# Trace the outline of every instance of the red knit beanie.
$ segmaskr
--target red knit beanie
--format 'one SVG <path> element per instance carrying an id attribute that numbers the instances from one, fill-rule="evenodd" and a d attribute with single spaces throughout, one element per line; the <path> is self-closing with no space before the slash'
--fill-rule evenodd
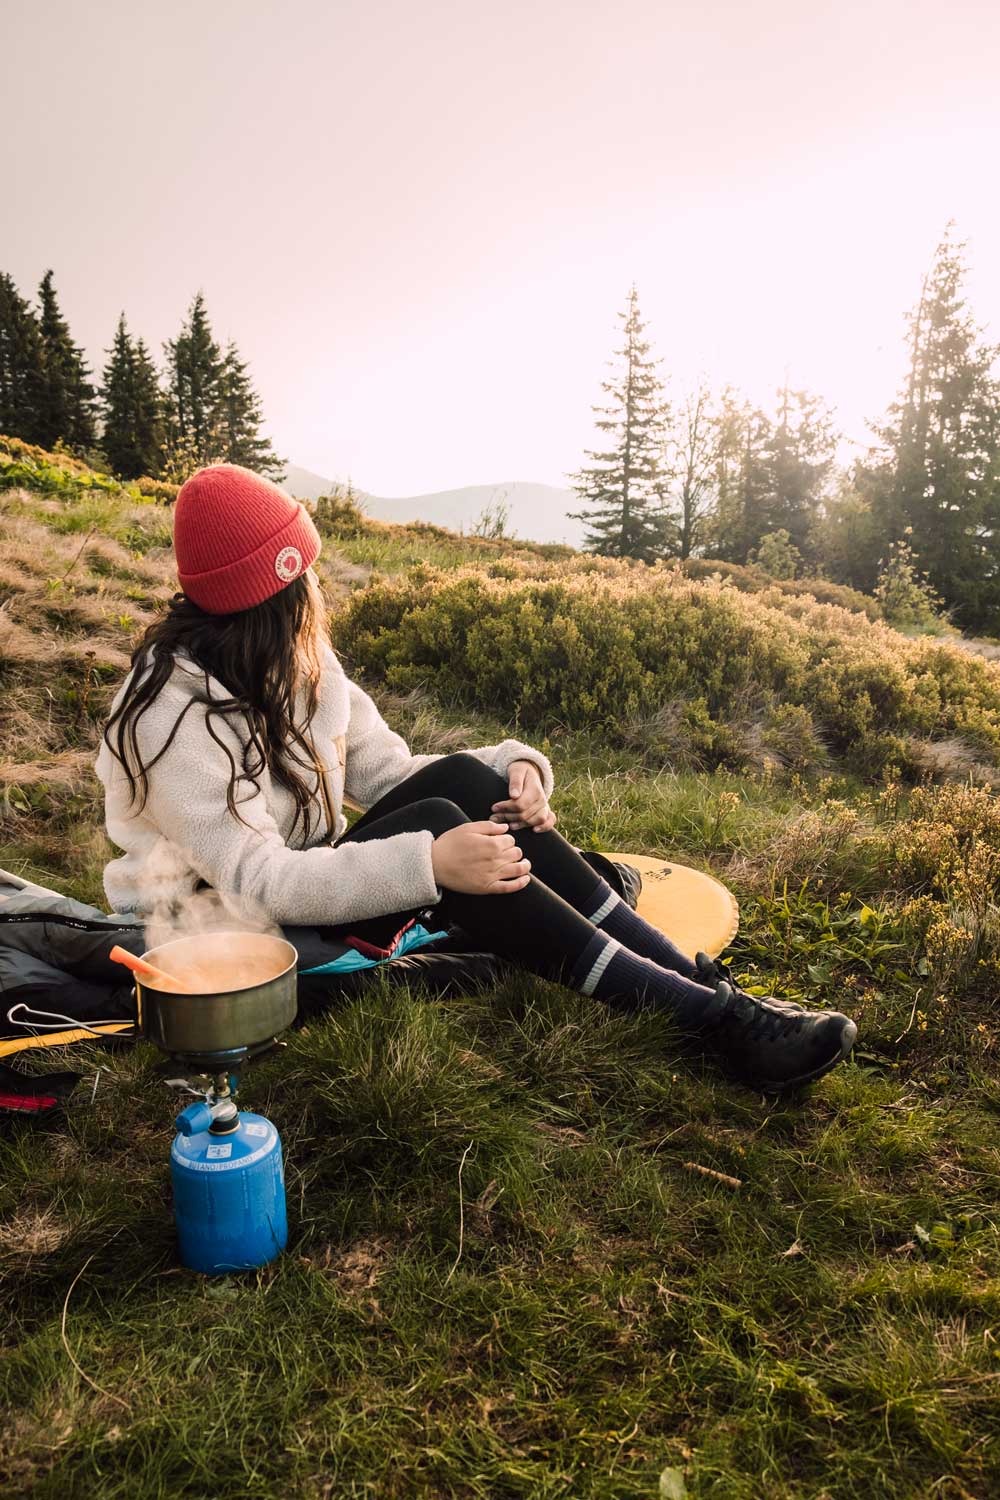
<path id="1" fill-rule="evenodd" d="M 322 542 L 306 509 L 272 482 L 243 467 L 219 463 L 199 470 L 180 487 L 174 509 L 174 546 L 179 581 L 184 594 L 209 614 L 234 613 L 260 604 L 302 575 L 318 556 Z"/>

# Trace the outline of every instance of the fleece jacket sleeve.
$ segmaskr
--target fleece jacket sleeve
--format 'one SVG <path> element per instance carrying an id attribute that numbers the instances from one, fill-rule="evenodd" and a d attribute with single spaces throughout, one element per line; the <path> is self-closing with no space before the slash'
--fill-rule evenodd
<path id="1" fill-rule="evenodd" d="M 346 747 L 346 776 L 345 789 L 348 796 L 367 808 L 409 776 L 442 757 L 436 754 L 413 754 L 402 737 L 390 729 L 372 699 L 355 682 L 349 682 L 350 716 Z M 507 739 L 496 745 L 466 751 L 505 777 L 510 763 L 521 758 L 538 766 L 546 796 L 550 796 L 553 788 L 553 773 L 548 759 L 539 751 L 515 739 Z"/>
<path id="2" fill-rule="evenodd" d="M 295 850 L 286 845 L 262 795 L 244 782 L 235 792 L 240 819 L 227 812 L 226 797 L 231 771 L 230 754 L 238 768 L 242 762 L 242 745 L 234 730 L 216 715 L 208 733 L 203 705 L 195 704 L 187 711 L 168 750 L 150 771 L 146 815 L 166 838 L 186 852 L 193 869 L 210 885 L 242 905 L 279 923 L 335 925 L 435 904 L 440 898 L 430 854 L 434 836 L 429 830 L 403 833 L 379 840 Z M 163 734 L 151 725 L 152 714 L 136 724 L 140 752 L 146 765 L 163 743 Z M 166 688 L 160 697 L 172 719 L 188 700 Z"/>

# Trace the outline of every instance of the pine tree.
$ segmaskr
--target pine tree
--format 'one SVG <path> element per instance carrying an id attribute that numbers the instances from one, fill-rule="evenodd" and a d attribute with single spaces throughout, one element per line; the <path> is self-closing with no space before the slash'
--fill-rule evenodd
<path id="1" fill-rule="evenodd" d="M 34 312 L 20 295 L 12 277 L 0 272 L 0 432 L 34 444 L 43 441 L 42 410 L 45 392 L 45 379 L 41 335 Z"/>
<path id="2" fill-rule="evenodd" d="M 716 416 L 715 459 L 715 511 L 703 522 L 703 535 L 712 556 L 745 565 L 770 533 L 787 530 L 792 546 L 812 560 L 815 527 L 833 462 L 834 441 L 830 419 L 823 402 L 803 391 L 792 391 L 787 385 L 778 392 L 778 407 L 774 420 L 730 390 L 725 391 Z"/>
<path id="3" fill-rule="evenodd" d="M 804 391 L 790 391 L 787 381 L 778 394 L 779 406 L 767 447 L 770 495 L 763 521 L 766 528 L 756 542 L 757 547 L 768 532 L 786 529 L 793 546 L 809 557 L 811 538 L 833 465 L 835 442 L 830 415 L 823 402 Z"/>
<path id="4" fill-rule="evenodd" d="M 248 369 L 232 341 L 224 354 L 212 333 L 202 293 L 197 293 L 178 337 L 164 346 L 167 359 L 167 456 L 164 470 L 171 479 L 182 480 L 196 467 L 217 462 L 239 463 L 277 480 L 284 476 L 285 462 L 274 454 L 270 440 L 261 434 L 262 414 L 260 400 L 250 380 Z"/>
<path id="5" fill-rule="evenodd" d="M 192 304 L 187 319 L 177 338 L 163 345 L 167 360 L 167 419 L 168 471 L 171 478 L 182 478 L 194 468 L 219 461 L 224 457 L 220 385 L 223 365 L 222 353 L 212 334 L 202 293 L 198 292 Z"/>
<path id="6" fill-rule="evenodd" d="M 821 566 L 825 577 L 867 593 L 873 593 L 878 578 L 881 543 L 879 527 L 873 514 L 870 499 L 859 490 L 854 473 L 842 472 L 837 477 L 833 492 L 825 497 L 810 534 L 808 556 Z"/>
<path id="7" fill-rule="evenodd" d="M 231 341 L 227 347 L 219 378 L 219 428 L 224 451 L 224 461 L 242 465 L 276 481 L 283 479 L 287 462 L 275 456 L 270 440 L 261 434 L 262 414 L 260 399 L 252 385 L 246 363 L 240 357 L 235 344 Z"/>
<path id="8" fill-rule="evenodd" d="M 645 325 L 640 318 L 637 289 L 632 285 L 626 311 L 617 315 L 624 322 L 624 346 L 615 353 L 624 362 L 614 379 L 602 382 L 602 389 L 611 399 L 611 405 L 592 407 L 598 418 L 596 426 L 610 437 L 606 451 L 587 450 L 586 456 L 595 462 L 569 477 L 583 504 L 581 511 L 569 515 L 588 524 L 585 549 L 613 556 L 651 560 L 665 551 L 667 527 L 662 498 L 663 485 L 662 458 L 668 412 L 655 368 L 659 361 L 649 357 L 650 344 L 642 336 Z"/>
<path id="9" fill-rule="evenodd" d="M 72 449 L 83 451 L 93 448 L 96 438 L 94 393 L 82 349 L 72 342 L 68 326 L 61 313 L 53 282 L 54 272 L 50 269 L 45 274 L 39 287 L 40 313 L 39 322 L 44 370 L 44 384 L 40 420 L 40 443 L 51 449 L 59 440 Z"/>
<path id="10" fill-rule="evenodd" d="M 104 417 L 102 449 L 113 472 L 125 478 L 160 475 L 164 459 L 163 400 L 159 389 L 155 368 L 143 341 L 130 337 L 123 312 L 120 317 L 103 376 L 101 401 Z"/>
<path id="11" fill-rule="evenodd" d="M 706 520 L 703 532 L 706 555 L 743 565 L 769 528 L 772 491 L 772 480 L 769 457 L 772 432 L 770 421 L 764 413 L 739 397 L 732 389 L 726 389 L 718 408 L 715 462 L 715 510 Z"/>
<path id="12" fill-rule="evenodd" d="M 1000 386 L 995 369 L 1000 347 L 985 343 L 962 294 L 966 271 L 963 243 L 955 242 L 950 224 L 936 251 L 916 309 L 909 319 L 910 362 L 906 386 L 877 434 L 881 444 L 860 476 L 881 534 L 883 556 L 911 530 L 910 536 L 915 562 L 962 629 L 1000 630 Z"/>

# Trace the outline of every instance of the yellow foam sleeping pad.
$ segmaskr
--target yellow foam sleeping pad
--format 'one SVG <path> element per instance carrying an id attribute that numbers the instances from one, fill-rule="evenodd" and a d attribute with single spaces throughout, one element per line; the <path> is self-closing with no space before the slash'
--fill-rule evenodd
<path id="1" fill-rule="evenodd" d="M 712 876 L 681 864 L 624 852 L 605 854 L 607 858 L 629 864 L 640 872 L 643 882 L 637 909 L 644 919 L 662 932 L 684 953 L 692 958 L 699 949 L 716 958 L 730 944 L 738 931 L 739 909 L 734 896 L 724 885 Z"/>

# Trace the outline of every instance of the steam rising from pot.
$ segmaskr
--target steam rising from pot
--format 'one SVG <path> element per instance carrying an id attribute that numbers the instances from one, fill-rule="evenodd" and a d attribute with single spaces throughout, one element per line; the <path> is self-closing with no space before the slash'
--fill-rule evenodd
<path id="1" fill-rule="evenodd" d="M 281 937 L 281 928 L 256 907 L 210 888 L 190 889 L 192 875 L 190 862 L 165 840 L 159 841 L 151 851 L 139 881 L 141 909 L 146 912 L 145 935 L 147 953 L 173 940 L 212 934 L 212 941 L 196 956 L 194 946 L 182 969 L 174 967 L 179 992 L 207 993 L 237 989 L 267 981 L 273 971 L 270 965 L 262 965 L 260 957 L 247 952 L 247 944 L 240 940 L 250 933 Z"/>

